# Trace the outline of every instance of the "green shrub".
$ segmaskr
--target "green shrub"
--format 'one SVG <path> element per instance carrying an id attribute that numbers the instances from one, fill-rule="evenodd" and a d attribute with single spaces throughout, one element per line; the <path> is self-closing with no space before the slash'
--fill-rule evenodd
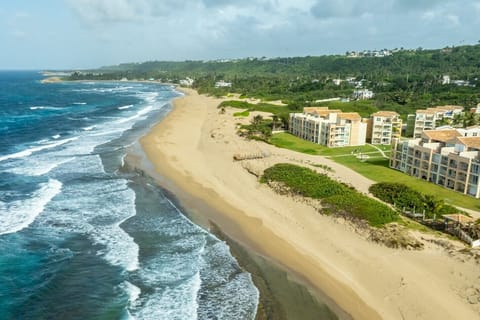
<path id="1" fill-rule="evenodd" d="M 286 186 L 295 194 L 316 199 L 320 199 L 329 212 L 345 214 L 349 216 L 367 220 L 373 226 L 380 226 L 387 223 L 395 221 L 398 217 L 397 212 L 393 210 L 386 205 L 357 192 L 356 190 L 334 180 L 323 174 L 319 174 L 310 169 L 290 164 L 277 164 L 265 170 L 260 182 L 265 183 L 271 181 L 281 182 Z"/>
<path id="2" fill-rule="evenodd" d="M 237 112 L 233 114 L 233 116 L 238 117 L 248 117 L 250 113 L 248 110 L 246 110 L 242 112 Z"/>
<path id="3" fill-rule="evenodd" d="M 342 195 L 335 195 L 327 198 L 322 201 L 322 204 L 328 206 L 332 210 L 339 213 L 346 213 L 347 215 L 366 220 L 373 226 L 380 226 L 397 220 L 398 216 L 397 212 L 380 202 L 363 195 L 355 191 Z"/>
<path id="4" fill-rule="evenodd" d="M 431 195 L 419 192 L 406 185 L 400 183 L 383 182 L 372 185 L 368 190 L 376 197 L 401 209 L 411 210 L 415 208 L 416 212 L 421 212 L 424 210 L 427 217 L 431 218 L 435 216 L 440 217 L 445 214 L 448 214 L 462 212 L 450 205 L 445 204 L 443 199 L 439 199 Z"/>
<path id="5" fill-rule="evenodd" d="M 423 195 L 419 192 L 403 184 L 397 183 L 383 182 L 372 185 L 369 190 L 374 196 L 380 199 L 385 202 L 392 204 L 400 208 L 413 209 L 414 207 L 419 210 L 424 208 L 424 199 Z"/>
<path id="6" fill-rule="evenodd" d="M 338 182 L 334 181 L 324 174 L 319 174 L 307 168 L 288 164 L 277 164 L 265 170 L 261 180 L 263 182 L 272 181 L 276 181 L 284 183 L 288 187 L 296 194 L 306 197 L 309 197 L 319 199 L 338 194 L 344 194 L 348 192 L 348 188 Z"/>

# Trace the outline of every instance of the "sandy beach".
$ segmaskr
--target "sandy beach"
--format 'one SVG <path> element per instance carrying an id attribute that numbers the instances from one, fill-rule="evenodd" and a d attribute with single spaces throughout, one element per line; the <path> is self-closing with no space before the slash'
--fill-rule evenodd
<path id="1" fill-rule="evenodd" d="M 260 184 L 255 174 L 276 163 L 285 162 L 307 165 L 312 163 L 326 165 L 333 169 L 329 176 L 352 185 L 361 192 L 367 193 L 372 181 L 324 157 L 306 155 L 274 147 L 261 142 L 245 140 L 236 134 L 236 124 L 249 122 L 249 118 L 234 118 L 233 113 L 239 110 L 228 110 L 222 115 L 217 107 L 222 100 L 199 95 L 193 90 L 185 89 L 186 96 L 175 100 L 173 111 L 140 140 L 142 147 L 158 174 L 160 184 L 178 195 L 178 199 L 183 207 L 205 221 L 213 221 L 228 236 L 250 249 L 282 266 L 314 291 L 325 293 L 342 309 L 357 319 L 480 319 L 480 267 L 474 256 L 465 251 L 461 243 L 444 239 L 437 239 L 430 235 L 416 235 L 426 246 L 420 251 L 393 249 L 372 242 L 353 230 L 351 225 L 339 219 L 321 215 L 310 205 L 276 193 L 268 186 Z M 255 160 L 233 161 L 233 154 L 252 154 L 267 152 L 269 157 Z"/>

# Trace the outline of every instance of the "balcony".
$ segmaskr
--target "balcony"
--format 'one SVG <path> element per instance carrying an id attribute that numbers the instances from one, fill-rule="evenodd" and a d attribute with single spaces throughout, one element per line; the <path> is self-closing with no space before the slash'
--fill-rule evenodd
<path id="1" fill-rule="evenodd" d="M 468 164 L 463 162 L 460 162 L 459 165 L 459 170 L 466 171 L 468 171 Z"/>

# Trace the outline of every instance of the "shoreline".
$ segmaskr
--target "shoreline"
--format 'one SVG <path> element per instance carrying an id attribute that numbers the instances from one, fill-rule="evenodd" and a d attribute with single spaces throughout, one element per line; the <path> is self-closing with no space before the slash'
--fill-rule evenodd
<path id="1" fill-rule="evenodd" d="M 311 207 L 276 194 L 266 186 L 259 185 L 255 177 L 245 170 L 245 166 L 258 166 L 260 171 L 275 162 L 288 162 L 305 163 L 309 161 L 322 162 L 334 168 L 334 176 L 340 180 L 352 184 L 361 192 L 368 190 L 369 180 L 325 158 L 298 154 L 287 150 L 279 150 L 263 143 L 243 140 L 236 135 L 235 128 L 240 119 L 234 119 L 230 111 L 220 116 L 216 107 L 221 100 L 198 95 L 195 91 L 186 89 L 186 97 L 174 99 L 174 109 L 144 137 L 140 139 L 141 146 L 153 166 L 154 175 L 160 185 L 176 194 L 181 205 L 204 225 L 211 220 L 229 237 L 256 253 L 283 267 L 311 289 L 319 293 L 323 292 L 343 310 L 357 319 L 404 318 L 435 319 L 448 319 L 455 315 L 464 318 L 479 317 L 478 309 L 468 306 L 468 302 L 461 298 L 461 291 L 480 276 L 479 271 L 472 271 L 472 262 L 461 264 L 432 244 L 422 252 L 389 249 L 369 242 L 353 232 L 346 225 L 319 214 Z M 233 152 L 254 153 L 265 149 L 273 154 L 272 158 L 240 163 L 232 160 Z M 460 276 L 451 272 L 458 267 Z M 453 282 L 458 288 L 452 290 Z M 431 279 L 432 285 L 424 282 Z M 431 289 L 435 296 L 429 294 Z"/>
<path id="2" fill-rule="evenodd" d="M 147 154 L 138 145 L 126 155 L 125 163 L 130 169 L 139 171 L 142 175 L 146 175 L 154 180 L 176 207 L 194 223 L 202 227 L 221 240 L 226 242 L 232 254 L 242 268 L 251 274 L 252 279 L 260 293 L 259 307 L 262 311 L 258 311 L 255 320 L 274 319 L 280 320 L 289 319 L 319 319 L 311 312 L 320 310 L 325 319 L 337 319 L 352 320 L 351 316 L 339 307 L 330 297 L 326 296 L 324 292 L 313 286 L 300 274 L 295 273 L 289 268 L 281 265 L 262 254 L 257 250 L 252 250 L 252 245 L 244 235 L 242 231 L 232 220 L 220 213 L 206 201 L 198 198 L 178 187 L 176 183 L 155 170 L 151 161 L 147 158 Z M 295 314 L 300 313 L 304 317 L 285 317 L 285 314 Z M 272 306 L 277 306 L 281 310 L 272 310 Z M 275 275 L 266 277 L 266 273 L 272 273 Z M 293 303 L 301 303 L 301 308 Z M 331 318 L 333 312 L 337 318 Z M 283 291 L 286 287 L 288 291 Z"/>

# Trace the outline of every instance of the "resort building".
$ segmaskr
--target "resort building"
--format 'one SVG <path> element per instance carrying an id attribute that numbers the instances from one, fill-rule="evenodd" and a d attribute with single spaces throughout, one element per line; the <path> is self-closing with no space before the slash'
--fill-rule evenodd
<path id="1" fill-rule="evenodd" d="M 416 138 L 420 138 L 424 130 L 432 130 L 442 123 L 449 123 L 455 116 L 463 113 L 464 107 L 460 106 L 440 106 L 432 108 L 428 108 L 424 110 L 417 110 L 415 115 L 411 114 L 407 116 L 407 126 L 406 135 L 410 137 Z"/>
<path id="2" fill-rule="evenodd" d="M 367 132 L 367 141 L 373 144 L 386 144 L 390 145 L 393 138 L 399 138 L 401 134 L 402 125 L 402 121 L 399 114 L 395 112 L 389 111 L 380 111 L 371 115 L 370 119 L 368 119 Z"/>
<path id="3" fill-rule="evenodd" d="M 303 113 L 290 113 L 289 129 L 292 134 L 306 140 L 329 147 L 357 146 L 365 144 L 367 124 L 363 122 L 358 113 L 345 113 L 340 110 L 329 110 L 328 107 L 306 107 Z"/>
<path id="4" fill-rule="evenodd" d="M 480 197 L 479 179 L 480 171 L 480 138 L 478 134 L 480 130 L 477 126 L 476 128 L 459 129 L 427 130 L 423 132 L 420 138 L 402 141 L 399 139 L 393 139 L 390 160 L 390 167 L 410 175 L 477 198 Z"/>

